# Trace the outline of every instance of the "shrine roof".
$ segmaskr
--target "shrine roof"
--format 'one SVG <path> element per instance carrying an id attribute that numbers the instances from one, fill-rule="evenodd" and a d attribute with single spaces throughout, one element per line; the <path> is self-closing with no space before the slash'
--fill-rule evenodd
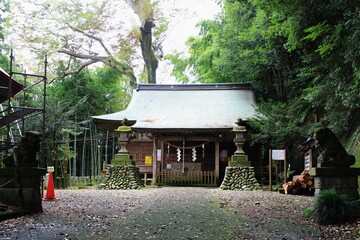
<path id="1" fill-rule="evenodd" d="M 128 106 L 124 111 L 92 117 L 95 123 L 106 129 L 112 130 L 118 127 L 123 119 L 126 118 L 134 130 L 174 130 L 178 131 L 185 130 L 208 130 L 231 129 L 236 125 L 235 122 L 240 118 L 245 121 L 255 115 L 256 100 L 254 92 L 249 84 L 230 83 L 228 84 L 141 84 L 134 90 L 132 98 Z"/>

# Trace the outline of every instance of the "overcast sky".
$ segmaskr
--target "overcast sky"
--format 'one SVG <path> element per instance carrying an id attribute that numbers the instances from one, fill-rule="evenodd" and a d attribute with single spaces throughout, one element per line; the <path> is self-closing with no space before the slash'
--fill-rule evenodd
<path id="1" fill-rule="evenodd" d="M 164 4 L 166 8 L 173 8 L 180 9 L 181 16 L 174 16 L 171 18 L 174 23 L 174 27 L 169 34 L 164 42 L 163 46 L 164 54 L 172 53 L 175 49 L 179 52 L 187 52 L 187 48 L 185 44 L 186 40 L 191 36 L 195 36 L 198 35 L 199 29 L 195 26 L 200 20 L 205 19 L 214 19 L 220 11 L 220 7 L 215 3 L 215 0 L 170 0 L 166 1 L 159 1 Z M 174 83 L 175 79 L 170 76 L 171 72 L 171 67 L 163 62 L 160 62 L 158 71 L 157 72 L 157 83 Z"/>

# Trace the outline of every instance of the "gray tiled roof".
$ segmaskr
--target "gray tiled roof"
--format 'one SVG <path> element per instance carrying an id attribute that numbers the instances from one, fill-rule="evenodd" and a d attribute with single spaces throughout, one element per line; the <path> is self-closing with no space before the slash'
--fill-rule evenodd
<path id="1" fill-rule="evenodd" d="M 125 118 L 136 123 L 131 127 L 134 129 L 158 129 L 166 130 L 207 129 L 211 130 L 218 129 L 230 129 L 234 127 L 237 119 L 241 118 L 246 121 L 249 118 L 254 116 L 256 103 L 255 95 L 249 84 L 189 84 L 187 85 L 139 85 L 133 94 L 131 101 L 126 110 L 110 114 L 93 117 L 94 121 L 101 126 L 114 128 L 119 125 L 120 121 Z"/>

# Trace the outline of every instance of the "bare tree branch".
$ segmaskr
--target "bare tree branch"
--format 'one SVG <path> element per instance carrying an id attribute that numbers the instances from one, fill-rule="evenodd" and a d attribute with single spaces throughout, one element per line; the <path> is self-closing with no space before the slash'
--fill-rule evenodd
<path id="1" fill-rule="evenodd" d="M 105 45 L 102 39 L 91 34 L 89 34 L 84 31 L 79 29 L 72 26 L 68 23 L 67 22 L 68 27 L 74 31 L 82 34 L 87 37 L 91 39 L 93 39 L 100 43 L 100 44 L 108 55 L 111 56 L 112 56 L 111 52 L 109 50 Z"/>
<path id="2" fill-rule="evenodd" d="M 79 66 L 76 70 L 70 71 L 66 71 L 61 74 L 61 77 L 64 77 L 72 74 L 76 74 L 80 72 L 81 70 L 90 65 L 96 63 L 100 61 L 96 60 L 90 60 L 86 62 L 85 62 Z"/>
<path id="3" fill-rule="evenodd" d="M 90 60 L 81 65 L 79 68 L 83 69 L 83 68 L 88 66 L 97 62 L 101 62 L 106 65 L 116 69 L 127 77 L 129 81 L 131 86 L 135 86 L 136 82 L 136 78 L 134 74 L 133 68 L 127 64 L 118 62 L 111 56 L 105 57 L 107 56 L 100 56 L 90 55 L 78 53 L 65 49 L 62 48 L 58 50 L 59 53 L 63 53 L 72 57 L 77 58 Z M 70 73 L 66 75 L 68 75 L 72 73 L 76 73 L 76 71 L 74 72 L 68 72 Z M 64 74 L 67 72 L 63 73 Z"/>

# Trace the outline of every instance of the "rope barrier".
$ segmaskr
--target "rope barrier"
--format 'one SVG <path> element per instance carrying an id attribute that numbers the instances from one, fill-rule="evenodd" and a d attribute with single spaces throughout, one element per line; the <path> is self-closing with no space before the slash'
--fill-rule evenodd
<path id="1" fill-rule="evenodd" d="M 191 146 L 187 146 L 185 147 L 183 145 L 177 146 L 179 145 L 171 144 L 168 142 L 163 141 L 164 143 L 170 146 L 175 148 L 179 148 L 182 149 L 184 147 L 185 150 L 186 149 L 191 149 L 201 147 L 204 145 L 208 144 L 210 141 L 205 142 L 201 144 Z"/>

